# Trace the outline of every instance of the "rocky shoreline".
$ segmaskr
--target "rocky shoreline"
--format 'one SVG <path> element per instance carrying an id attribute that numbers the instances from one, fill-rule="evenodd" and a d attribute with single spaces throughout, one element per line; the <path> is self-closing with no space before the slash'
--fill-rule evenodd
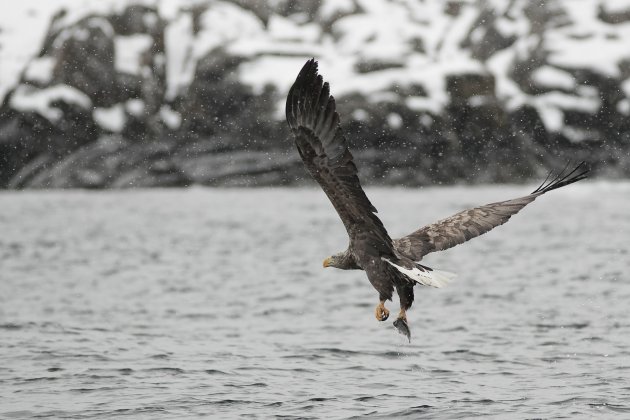
<path id="1" fill-rule="evenodd" d="M 187 186 L 192 185 L 239 186 L 293 185 L 303 183 L 306 177 L 280 112 L 286 86 L 249 82 L 248 69 L 281 68 L 289 85 L 304 59 L 318 55 L 318 45 L 332 43 L 342 50 L 356 34 L 351 19 L 364 19 L 374 13 L 361 1 L 339 2 L 350 6 L 331 8 L 330 3 L 279 1 L 274 8 L 259 8 L 254 1 L 231 1 L 200 3 L 168 15 L 152 2 L 141 2 L 109 13 L 75 15 L 63 10 L 53 16 L 39 54 L 28 62 L 15 86 L 8 90 L 0 105 L 0 188 L 115 188 Z M 362 180 L 371 184 L 417 186 L 435 183 L 520 182 L 539 177 L 549 168 L 557 168 L 569 160 L 587 160 L 596 173 L 613 179 L 630 176 L 630 50 L 612 74 L 578 64 L 559 64 L 552 41 L 577 24 L 561 1 L 500 11 L 481 1 L 452 1 L 439 10 L 441 18 L 461 23 L 467 13 L 477 13 L 466 21 L 470 32 L 459 38 L 456 51 L 464 51 L 470 68 L 457 69 L 457 63 L 437 77 L 443 94 L 428 77 L 382 85 L 378 91 L 354 90 L 335 80 L 334 60 L 322 53 L 324 66 L 328 62 L 343 126 L 359 166 Z M 410 32 L 417 24 L 418 34 L 400 40 L 407 49 L 398 56 L 371 58 L 366 52 L 350 57 L 357 80 L 378 81 L 414 73 L 413 57 L 428 57 L 438 49 L 422 34 L 423 22 L 409 23 Z M 609 37 L 629 35 L 630 13 L 601 6 L 596 23 L 610 32 Z M 252 42 L 253 27 L 270 38 L 245 49 L 242 42 Z M 496 63 L 515 50 L 506 72 L 496 70 Z M 504 29 L 511 22 L 517 27 L 522 20 L 530 26 L 522 34 Z M 221 38 L 228 30 L 216 27 L 223 19 L 234 32 L 227 41 Z M 532 39 L 538 39 L 538 45 L 523 49 Z"/>

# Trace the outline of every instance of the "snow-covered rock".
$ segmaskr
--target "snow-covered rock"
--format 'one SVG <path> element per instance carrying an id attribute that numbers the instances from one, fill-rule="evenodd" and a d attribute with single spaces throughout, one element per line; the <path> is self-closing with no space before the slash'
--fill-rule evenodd
<path id="1" fill-rule="evenodd" d="M 79 90 L 67 85 L 55 85 L 42 89 L 33 88 L 27 85 L 20 85 L 12 94 L 9 103 L 10 107 L 18 111 L 25 112 L 35 112 L 46 118 L 54 123 L 59 121 L 63 115 L 63 111 L 55 106 L 62 103 L 70 105 L 75 105 L 86 110 L 91 107 L 92 103 L 89 97 Z"/>
<path id="2" fill-rule="evenodd" d="M 43 151 L 52 147 L 77 152 L 111 134 L 123 137 L 123 147 L 149 148 L 151 143 L 169 144 L 170 151 L 187 150 L 188 156 L 180 156 L 170 169 L 192 182 L 213 183 L 213 175 L 225 180 L 251 166 L 257 174 L 278 173 L 278 164 L 241 159 L 238 170 L 226 171 L 227 154 L 250 152 L 254 159 L 291 148 L 283 121 L 284 96 L 306 58 L 316 57 L 335 94 L 350 141 L 365 149 L 356 155 L 375 166 L 365 173 L 374 183 L 407 174 L 411 184 L 433 180 L 465 179 L 471 176 L 457 167 L 463 164 L 478 166 L 477 180 L 509 180 L 518 174 L 531 175 L 541 155 L 547 163 L 564 159 L 564 155 L 594 157 L 619 162 L 627 174 L 628 160 L 614 154 L 629 149 L 630 125 L 625 121 L 630 113 L 630 8 L 612 0 L 552 0 L 544 2 L 489 0 L 326 0 L 322 1 L 186 0 L 179 2 L 160 0 L 23 0 L 5 5 L 0 18 L 0 149 L 15 165 L 0 171 L 0 185 L 30 185 L 10 180 L 26 166 L 30 173 L 51 170 L 60 156 L 57 150 L 42 160 Z M 153 153 L 135 161 L 146 169 L 117 182 L 95 176 L 89 169 L 58 184 L 94 186 L 120 186 L 151 173 Z M 401 155 L 405 158 L 377 159 L 369 150 Z M 192 161 L 218 166 L 199 175 Z M 74 133 L 78 114 L 86 126 L 79 139 Z M 423 175 L 415 175 L 426 154 L 437 163 L 426 162 Z M 286 181 L 286 177 L 261 175 L 261 179 Z M 188 144 L 211 143 L 198 152 Z M 397 170 L 383 166 L 385 161 L 396 161 Z M 52 177 L 39 177 L 38 187 Z M 72 165 L 65 164 L 63 171 L 73 171 Z M 91 153 L 105 150 L 95 146 Z"/>

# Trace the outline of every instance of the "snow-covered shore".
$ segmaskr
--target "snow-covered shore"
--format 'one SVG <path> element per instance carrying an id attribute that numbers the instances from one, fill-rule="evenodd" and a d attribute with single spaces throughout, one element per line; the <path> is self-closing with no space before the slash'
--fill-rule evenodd
<path id="1" fill-rule="evenodd" d="M 448 175 L 473 181 L 508 180 L 537 173 L 537 165 L 571 157 L 595 157 L 614 162 L 620 169 L 611 175 L 628 174 L 630 92 L 630 7 L 606 0 L 556 0 L 542 4 L 521 0 L 394 1 L 380 0 L 268 1 L 81 0 L 22 1 L 5 6 L 0 21 L 0 98 L 4 101 L 0 118 L 0 146 L 15 166 L 0 173 L 0 185 L 16 187 L 81 186 L 73 165 L 65 164 L 63 181 L 55 177 L 61 161 L 78 150 L 98 161 L 105 144 L 119 144 L 112 153 L 139 149 L 137 162 L 169 161 L 159 165 L 174 184 L 241 182 L 204 168 L 183 169 L 207 163 L 222 153 L 281 156 L 286 148 L 286 130 L 280 126 L 284 96 L 305 58 L 318 58 L 322 72 L 330 82 L 351 135 L 357 134 L 358 158 L 373 163 L 376 149 L 386 141 L 394 163 L 365 173 L 367 180 L 417 184 L 448 179 Z M 296 173 L 293 158 L 269 171 L 255 158 L 257 169 L 245 175 L 243 183 L 292 183 Z M 112 166 L 112 174 L 86 177 L 97 187 L 157 184 L 149 166 L 123 180 L 112 180 L 122 163 Z M 422 158 L 408 152 L 417 149 L 438 162 L 409 177 Z M 455 173 L 452 168 L 462 164 L 477 164 L 478 175 Z M 94 162 L 87 158 L 83 170 L 92 173 Z M 248 169 L 251 157 L 233 164 Z M 182 147 L 188 154 L 173 158 Z"/>

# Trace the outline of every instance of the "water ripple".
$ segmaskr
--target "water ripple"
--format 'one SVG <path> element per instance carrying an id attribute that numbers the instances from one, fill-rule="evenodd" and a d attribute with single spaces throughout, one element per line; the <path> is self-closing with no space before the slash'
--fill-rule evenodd
<path id="1" fill-rule="evenodd" d="M 538 200 L 515 220 L 472 243 L 425 257 L 428 265 L 460 273 L 457 282 L 445 289 L 416 288 L 415 305 L 408 313 L 412 334 L 411 344 L 392 328 L 392 318 L 382 323 L 374 321 L 373 308 L 379 299 L 362 272 L 323 270 L 320 260 L 347 245 L 347 237 L 338 218 L 318 189 L 215 190 L 211 189 L 133 191 L 98 193 L 80 191 L 1 193 L 0 244 L 0 355 L 0 419 L 54 418 L 85 419 L 135 418 L 368 418 L 625 418 L 630 416 L 627 381 L 630 329 L 628 320 L 630 227 L 628 187 L 584 185 Z M 463 202 L 481 204 L 523 194 L 523 187 L 456 187 L 416 190 L 372 189 L 367 192 L 391 232 L 407 232 L 423 223 L 459 211 Z M 395 313 L 397 298 L 387 306 Z"/>

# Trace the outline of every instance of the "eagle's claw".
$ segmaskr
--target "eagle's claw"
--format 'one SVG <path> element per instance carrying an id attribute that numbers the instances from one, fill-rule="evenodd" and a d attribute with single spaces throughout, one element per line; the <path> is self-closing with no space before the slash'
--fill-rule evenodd
<path id="1" fill-rule="evenodd" d="M 375 315 L 377 320 L 380 321 L 384 321 L 388 319 L 390 313 L 388 309 L 384 306 L 384 302 L 380 302 L 377 306 L 375 310 Z"/>
<path id="2" fill-rule="evenodd" d="M 394 326 L 398 331 L 400 333 L 406 336 L 410 343 L 410 330 L 407 323 L 406 319 L 402 318 L 398 318 L 393 324 Z"/>

